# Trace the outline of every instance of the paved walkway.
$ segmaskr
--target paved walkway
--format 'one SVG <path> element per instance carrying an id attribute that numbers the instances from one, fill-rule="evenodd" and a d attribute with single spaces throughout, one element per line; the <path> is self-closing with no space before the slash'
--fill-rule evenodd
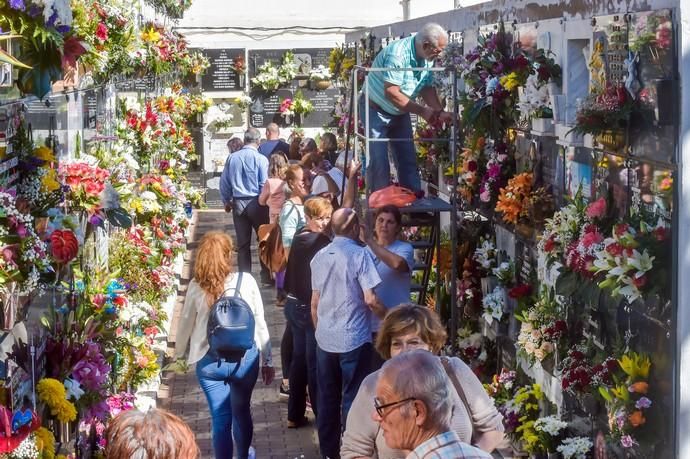
<path id="1" fill-rule="evenodd" d="M 273 351 L 273 361 L 276 368 L 276 379 L 272 385 L 264 386 L 262 382 L 258 382 L 252 396 L 252 408 L 254 424 L 254 435 L 253 444 L 257 452 L 257 459 L 271 458 L 292 459 L 296 458 L 315 459 L 319 457 L 313 417 L 310 413 L 311 425 L 298 429 L 286 429 L 287 403 L 279 400 L 278 389 L 282 374 L 280 363 L 280 342 L 285 324 L 285 320 L 282 310 L 275 307 L 275 298 L 273 289 L 262 288 L 266 320 L 269 327 Z M 213 457 L 210 428 L 210 416 L 206 400 L 198 384 L 193 368 L 187 375 L 165 374 L 159 395 L 158 406 L 167 409 L 180 416 L 192 427 L 204 459 Z M 205 232 L 212 230 L 225 230 L 234 236 L 231 215 L 221 211 L 198 211 L 191 229 L 191 235 L 181 280 L 181 285 L 169 339 L 169 347 L 174 348 L 175 332 L 184 299 L 185 290 L 192 276 L 191 270 L 193 258 L 198 241 Z M 259 279 L 258 258 L 254 252 L 254 262 L 253 271 L 257 280 Z"/>

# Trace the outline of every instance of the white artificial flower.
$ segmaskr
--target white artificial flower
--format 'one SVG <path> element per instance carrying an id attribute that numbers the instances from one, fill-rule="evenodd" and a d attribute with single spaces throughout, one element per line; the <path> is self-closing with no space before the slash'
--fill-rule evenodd
<path id="1" fill-rule="evenodd" d="M 67 399 L 72 398 L 77 402 L 85 392 L 81 387 L 80 383 L 71 378 L 67 378 L 63 384 L 67 393 Z"/>

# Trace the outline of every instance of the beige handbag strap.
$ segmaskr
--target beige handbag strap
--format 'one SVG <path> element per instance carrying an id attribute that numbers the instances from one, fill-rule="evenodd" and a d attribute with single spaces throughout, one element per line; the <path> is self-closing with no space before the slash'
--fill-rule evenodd
<path id="1" fill-rule="evenodd" d="M 446 356 L 441 357 L 441 361 L 447 374 L 449 377 L 465 408 L 470 419 L 472 422 L 472 417 L 470 407 L 464 392 L 455 372 L 453 369 L 449 359 Z"/>

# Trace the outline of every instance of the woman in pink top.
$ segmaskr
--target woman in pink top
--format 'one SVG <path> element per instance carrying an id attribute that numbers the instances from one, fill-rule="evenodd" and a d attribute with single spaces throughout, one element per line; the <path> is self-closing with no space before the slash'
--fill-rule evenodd
<path id="1" fill-rule="evenodd" d="M 283 205 L 286 199 L 284 188 L 285 186 L 285 175 L 288 165 L 285 155 L 281 152 L 272 154 L 269 159 L 269 177 L 263 187 L 258 199 L 259 204 L 265 206 L 269 206 L 269 213 L 270 223 L 276 223 L 280 214 Z"/>

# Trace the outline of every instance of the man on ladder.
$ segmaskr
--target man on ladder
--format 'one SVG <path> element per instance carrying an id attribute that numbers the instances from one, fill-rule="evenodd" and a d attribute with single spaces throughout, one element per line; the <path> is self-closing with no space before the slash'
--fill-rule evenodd
<path id="1" fill-rule="evenodd" d="M 368 109 L 369 131 L 366 136 L 372 139 L 382 138 L 401 139 L 390 142 L 400 185 L 416 192 L 422 189 L 418 172 L 410 113 L 414 113 L 431 123 L 441 121 L 449 123 L 453 121 L 453 113 L 443 111 L 443 106 L 432 84 L 432 71 L 403 70 L 410 68 L 429 68 L 434 66 L 434 61 L 448 44 L 447 32 L 438 24 L 428 23 L 416 35 L 398 40 L 388 45 L 379 52 L 372 64 L 372 68 L 385 68 L 387 71 L 373 71 L 368 73 L 369 100 L 365 101 L 364 92 L 360 99 L 359 109 L 362 121 L 366 122 L 365 103 Z M 390 185 L 390 165 L 388 159 L 388 142 L 374 141 L 369 143 L 369 164 L 367 164 L 367 186 L 372 192 Z M 426 105 L 422 105 L 414 101 L 420 95 Z"/>

